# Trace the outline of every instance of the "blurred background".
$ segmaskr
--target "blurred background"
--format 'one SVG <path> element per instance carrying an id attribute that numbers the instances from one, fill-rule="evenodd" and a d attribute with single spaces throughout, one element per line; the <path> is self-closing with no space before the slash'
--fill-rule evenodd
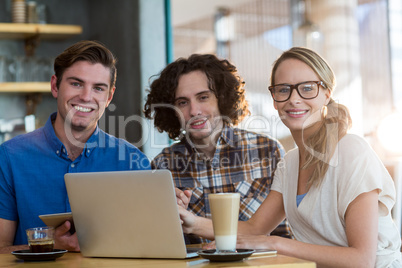
<path id="1" fill-rule="evenodd" d="M 117 90 L 112 104 L 107 110 L 99 125 L 107 132 L 127 140 L 140 148 L 151 158 L 172 142 L 165 135 L 157 132 L 150 121 L 143 118 L 142 110 L 152 76 L 157 74 L 170 62 L 180 57 L 187 57 L 193 53 L 212 53 L 229 60 L 238 67 L 239 74 L 246 80 L 247 97 L 253 114 L 242 122 L 241 127 L 270 135 L 283 143 L 287 150 L 294 147 L 291 137 L 278 118 L 267 89 L 272 63 L 283 51 L 293 46 L 306 46 L 319 52 L 331 65 L 337 77 L 337 86 L 333 99 L 349 107 L 353 121 L 353 132 L 365 137 L 376 151 L 394 178 L 398 193 L 398 201 L 393 213 L 399 228 L 401 224 L 402 162 L 402 115 L 402 0 L 155 0 L 48 0 L 24 1 L 27 8 L 34 3 L 43 20 L 17 22 L 15 16 L 15 4 L 22 0 L 0 0 L 0 74 L 11 73 L 15 76 L 0 77 L 0 143 L 14 136 L 42 126 L 46 121 L 50 113 L 56 110 L 56 104 L 50 93 L 50 86 L 45 83 L 45 89 L 21 90 L 22 86 L 34 88 L 36 84 L 23 82 L 45 82 L 50 80 L 52 60 L 68 46 L 82 39 L 99 40 L 111 49 L 118 58 Z M 46 38 L 40 33 L 28 36 L 15 37 L 11 32 L 22 31 L 32 23 L 47 25 L 77 25 L 83 30 L 64 38 Z M 25 66 L 24 72 L 31 72 L 36 67 L 35 75 L 15 77 L 19 65 Z M 22 30 L 9 27 L 15 24 L 22 25 Z"/>
<path id="2" fill-rule="evenodd" d="M 401 86 L 402 80 L 402 0 L 251 0 L 203 1 L 171 0 L 172 45 L 173 49 L 171 58 L 185 57 L 192 53 L 213 53 L 228 59 L 238 67 L 239 72 L 246 80 L 247 98 L 251 107 L 251 116 L 242 122 L 242 127 L 267 134 L 280 140 L 287 150 L 294 147 L 292 139 L 286 129 L 281 123 L 272 104 L 272 99 L 267 91 L 272 63 L 282 52 L 293 46 L 304 46 L 314 49 L 326 59 L 333 69 L 337 78 L 337 85 L 334 96 L 335 100 L 347 106 L 350 110 L 353 122 L 352 132 L 365 137 L 376 151 L 394 178 L 398 194 L 398 199 L 393 214 L 397 226 L 401 226 L 402 165 L 400 158 L 402 154 L 402 90 Z"/>

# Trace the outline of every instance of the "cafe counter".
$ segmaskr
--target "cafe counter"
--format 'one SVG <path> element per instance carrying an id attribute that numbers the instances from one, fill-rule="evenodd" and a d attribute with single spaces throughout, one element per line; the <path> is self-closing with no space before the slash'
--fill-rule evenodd
<path id="1" fill-rule="evenodd" d="M 0 267 L 14 268 L 13 267 L 45 268 L 49 267 L 54 268 L 90 268 L 97 267 L 107 268 L 111 267 L 115 268 L 122 267 L 154 268 L 152 267 L 175 268 L 183 268 L 192 267 L 196 268 L 213 267 L 268 267 L 279 267 L 284 268 L 288 267 L 309 268 L 315 268 L 316 266 L 314 262 L 303 260 L 278 254 L 272 255 L 249 257 L 241 261 L 231 262 L 209 262 L 211 261 L 199 257 L 185 260 L 169 259 L 133 259 L 111 258 L 92 258 L 84 257 L 79 253 L 66 253 L 65 255 L 55 260 L 50 261 L 24 262 L 23 260 L 17 259 L 13 254 L 0 254 Z"/>

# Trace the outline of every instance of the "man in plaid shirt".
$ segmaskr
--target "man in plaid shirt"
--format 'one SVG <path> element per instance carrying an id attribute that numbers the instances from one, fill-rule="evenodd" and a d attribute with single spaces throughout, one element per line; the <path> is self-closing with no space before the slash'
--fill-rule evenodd
<path id="1" fill-rule="evenodd" d="M 248 106 L 245 96 L 244 82 L 237 72 L 236 67 L 226 60 L 221 60 L 213 55 L 199 55 L 195 54 L 186 59 L 181 58 L 168 65 L 152 83 L 144 111 L 147 118 L 155 120 L 155 125 L 160 132 L 166 131 L 171 139 L 180 141 L 165 149 L 153 159 L 151 166 L 155 169 L 169 169 L 172 173 L 179 203 L 197 215 L 210 218 L 211 216 L 208 199 L 208 193 L 235 192 L 240 193 L 241 197 L 239 220 L 248 220 L 255 212 L 269 193 L 276 165 L 284 154 L 284 150 L 280 143 L 268 136 L 232 127 L 238 124 L 249 113 Z M 285 220 L 271 235 L 290 236 L 290 231 Z M 187 243 L 193 243 L 205 242 L 197 237 L 187 236 Z"/>

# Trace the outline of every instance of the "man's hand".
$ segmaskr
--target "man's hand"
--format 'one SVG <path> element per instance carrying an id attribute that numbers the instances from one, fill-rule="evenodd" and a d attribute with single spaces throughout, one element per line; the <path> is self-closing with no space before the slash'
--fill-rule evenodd
<path id="1" fill-rule="evenodd" d="M 212 240 L 214 239 L 214 235 L 212 223 L 212 221 L 213 220 L 198 216 L 187 210 L 181 206 L 178 205 L 178 209 L 181 222 L 182 226 L 183 233 L 188 234 L 192 234 L 196 235 L 201 236 L 207 239 Z"/>
<path id="2" fill-rule="evenodd" d="M 195 225 L 196 221 L 196 217 L 192 212 L 188 211 L 184 208 L 182 206 L 178 205 L 179 214 L 182 226 L 183 232 L 187 234 L 190 233 L 192 233 L 194 225 Z"/>
<path id="3" fill-rule="evenodd" d="M 72 234 L 70 233 L 70 229 L 72 225 L 71 221 L 66 221 L 66 222 L 55 229 L 55 245 L 54 247 L 58 249 L 65 249 L 69 251 L 75 252 L 79 252 L 80 250 L 76 233 Z"/>
<path id="4" fill-rule="evenodd" d="M 183 191 L 177 188 L 175 188 L 177 203 L 180 206 L 186 209 L 188 208 L 188 205 L 190 201 L 192 193 L 190 190 L 185 190 Z"/>

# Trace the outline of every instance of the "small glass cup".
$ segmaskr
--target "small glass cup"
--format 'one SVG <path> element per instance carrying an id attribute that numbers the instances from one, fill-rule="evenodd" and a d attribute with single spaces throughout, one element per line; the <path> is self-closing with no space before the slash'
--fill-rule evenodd
<path id="1" fill-rule="evenodd" d="M 38 23 L 41 24 L 46 24 L 47 22 L 47 8 L 45 4 L 37 4 L 36 12 L 37 12 Z"/>
<path id="2" fill-rule="evenodd" d="M 30 252 L 35 253 L 52 252 L 54 247 L 54 233 L 55 231 L 53 227 L 38 227 L 34 228 L 26 229 L 26 233 L 28 238 L 28 243 L 30 248 Z"/>
<path id="3" fill-rule="evenodd" d="M 7 82 L 6 73 L 7 75 L 7 70 L 8 66 L 7 65 L 6 58 L 2 56 L 0 56 L 0 83 L 5 82 Z"/>

